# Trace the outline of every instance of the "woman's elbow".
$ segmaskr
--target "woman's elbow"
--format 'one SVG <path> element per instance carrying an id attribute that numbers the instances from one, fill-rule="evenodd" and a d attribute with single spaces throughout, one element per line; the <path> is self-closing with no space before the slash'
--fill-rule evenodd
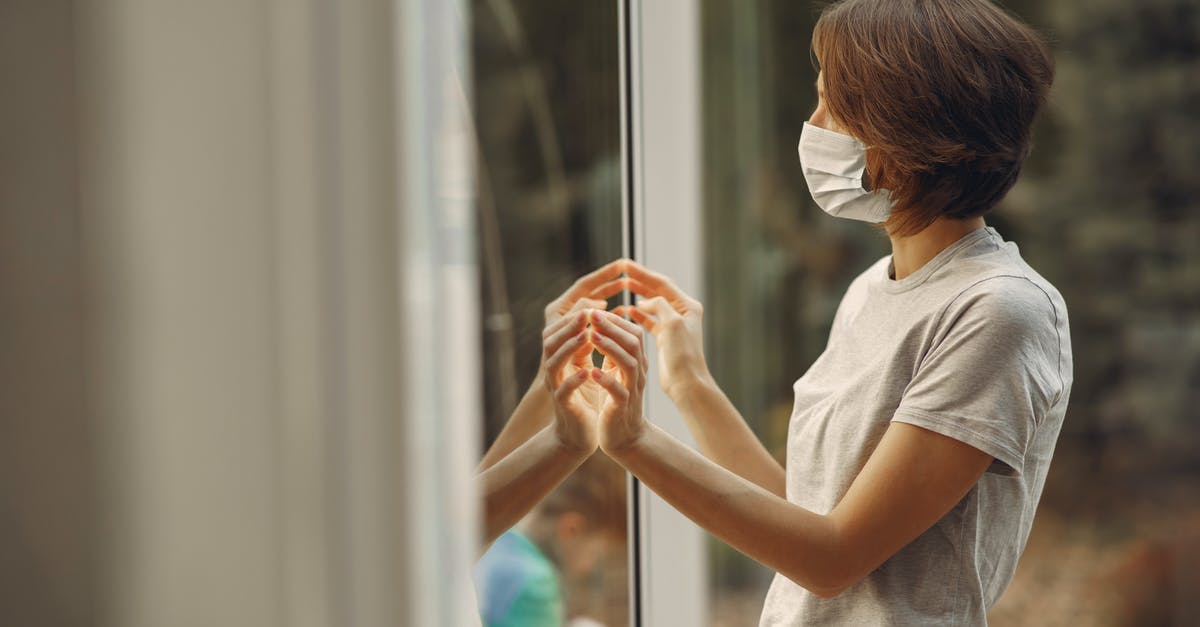
<path id="1" fill-rule="evenodd" d="M 834 527 L 831 532 L 827 545 L 828 550 L 818 555 L 809 554 L 803 562 L 792 564 L 791 573 L 784 573 L 787 577 L 819 598 L 826 599 L 835 598 L 864 579 L 868 573 L 863 557 L 853 550 L 854 544 L 846 541 L 844 536 Z"/>
<path id="2" fill-rule="evenodd" d="M 793 574 L 787 574 L 788 578 L 818 597 L 824 599 L 831 599 L 840 595 L 863 580 L 867 573 L 857 568 L 849 567 L 847 556 L 843 552 L 839 557 L 831 560 L 825 564 L 823 568 L 812 569 L 813 564 L 809 562 L 807 569 L 796 569 Z"/>
<path id="3" fill-rule="evenodd" d="M 787 573 L 783 574 L 797 585 L 804 588 L 818 598 L 827 599 L 835 598 L 860 581 L 862 577 L 852 577 L 831 573 L 807 573 L 807 577 Z"/>

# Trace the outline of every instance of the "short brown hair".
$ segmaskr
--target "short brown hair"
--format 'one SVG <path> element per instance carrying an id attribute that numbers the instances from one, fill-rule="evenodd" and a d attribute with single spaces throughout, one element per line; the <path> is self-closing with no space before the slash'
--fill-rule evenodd
<path id="1" fill-rule="evenodd" d="M 823 74 L 825 104 L 836 121 L 868 146 L 867 177 L 873 188 L 889 190 L 896 205 L 887 224 L 889 231 L 909 236 L 922 230 L 941 217 L 972 218 L 990 211 L 1012 188 L 1031 149 L 1031 125 L 1045 102 L 1054 78 L 1054 62 L 1047 45 L 1035 31 L 987 0 L 843 0 L 825 8 L 814 30 L 813 49 Z"/>

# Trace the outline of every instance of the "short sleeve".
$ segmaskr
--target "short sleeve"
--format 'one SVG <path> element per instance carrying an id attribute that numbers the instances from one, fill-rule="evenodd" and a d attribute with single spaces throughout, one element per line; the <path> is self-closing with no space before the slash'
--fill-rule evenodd
<path id="1" fill-rule="evenodd" d="M 943 310 L 926 352 L 921 358 L 892 420 L 915 425 L 964 442 L 996 459 L 989 472 L 1019 476 L 1023 471 L 1025 454 L 1039 425 L 1063 388 L 1059 367 L 1060 345 L 1055 307 L 1046 292 L 1026 278 L 1005 276 L 986 279 L 967 289 Z"/>

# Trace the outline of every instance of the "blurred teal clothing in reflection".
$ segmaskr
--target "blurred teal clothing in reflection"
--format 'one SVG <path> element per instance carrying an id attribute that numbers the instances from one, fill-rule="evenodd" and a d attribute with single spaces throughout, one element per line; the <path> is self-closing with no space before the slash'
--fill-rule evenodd
<path id="1" fill-rule="evenodd" d="M 477 589 L 480 595 L 480 610 L 483 623 L 486 627 L 559 627 L 563 621 L 563 606 L 556 569 L 543 553 L 525 536 L 514 530 L 510 530 L 498 538 L 477 564 L 474 575 Z"/>

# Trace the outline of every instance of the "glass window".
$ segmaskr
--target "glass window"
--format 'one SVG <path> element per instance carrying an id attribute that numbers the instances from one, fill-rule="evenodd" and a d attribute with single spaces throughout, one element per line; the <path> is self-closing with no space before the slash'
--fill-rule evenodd
<path id="1" fill-rule="evenodd" d="M 485 447 L 495 439 L 537 371 L 542 348 L 543 308 L 581 275 L 622 255 L 622 227 L 617 3 L 610 2 L 567 3 L 543 0 L 477 0 L 472 3 L 475 124 L 479 150 L 478 179 L 479 254 L 482 285 L 485 415 Z M 600 454 L 569 478 L 537 508 L 501 543 L 508 547 L 494 547 L 481 563 L 490 565 L 499 559 L 528 559 L 552 566 L 559 576 L 557 591 L 550 594 L 563 607 L 568 621 L 586 618 L 611 626 L 628 624 L 628 575 L 626 548 L 625 473 Z"/>
<path id="2" fill-rule="evenodd" d="M 720 385 L 776 458 L 783 462 L 787 430 L 793 399 L 791 386 L 823 350 L 835 309 L 845 288 L 855 276 L 887 250 L 886 236 L 863 225 L 829 218 L 811 203 L 797 160 L 796 146 L 804 123 L 816 104 L 816 73 L 809 55 L 810 36 L 817 14 L 809 4 L 785 2 L 735 3 L 708 0 L 702 4 L 703 140 L 706 353 L 712 371 Z M 712 537 L 709 543 L 710 594 L 708 600 L 711 625 L 725 626 L 756 625 L 773 572 Z"/>
<path id="3" fill-rule="evenodd" d="M 1061 290 L 1070 310 L 1076 377 L 1070 406 L 1027 550 L 1013 582 L 989 617 L 991 624 L 1182 624 L 1197 615 L 1194 594 L 1200 545 L 1200 474 L 1194 454 L 1200 445 L 1200 275 L 1200 113 L 1200 8 L 1185 0 L 1145 3 L 1012 0 L 1004 4 L 1051 37 L 1059 71 L 1054 97 L 1035 132 L 1037 145 L 1021 182 L 988 222 L 1019 245 L 1026 260 Z M 770 449 L 782 460 L 792 400 L 791 388 L 825 346 L 836 305 L 852 278 L 890 250 L 885 235 L 864 225 L 826 217 L 810 200 L 795 152 L 803 124 L 816 104 L 809 40 L 817 14 L 810 4 L 780 0 L 744 3 L 702 0 L 707 351 L 712 373 Z M 756 625 L 771 572 L 714 539 L 709 545 L 711 625 Z"/>

